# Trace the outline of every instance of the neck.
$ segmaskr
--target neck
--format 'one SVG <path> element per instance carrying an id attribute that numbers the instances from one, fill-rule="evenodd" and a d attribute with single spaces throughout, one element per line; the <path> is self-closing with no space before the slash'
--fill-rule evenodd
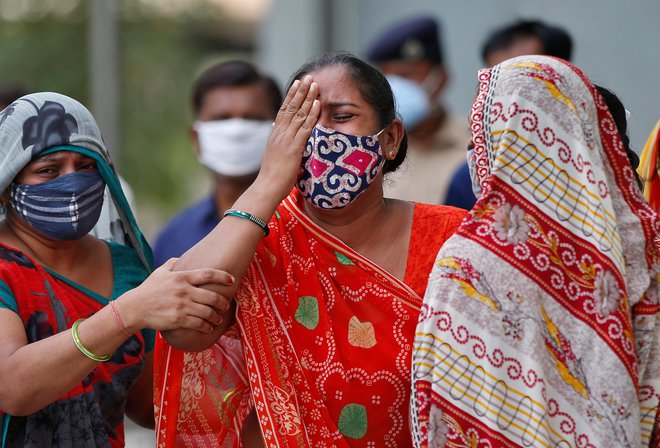
<path id="1" fill-rule="evenodd" d="M 9 212 L 0 230 L 0 236 L 3 242 L 22 251 L 41 265 L 64 274 L 71 271 L 76 264 L 80 262 L 87 236 L 80 240 L 69 241 L 53 240 L 38 233 L 13 213 Z"/>
<path id="2" fill-rule="evenodd" d="M 355 201 L 340 209 L 323 209 L 315 207 L 305 201 L 305 212 L 313 222 L 332 234 L 354 250 L 361 253 L 372 241 L 377 240 L 379 232 L 389 215 L 391 205 L 388 199 L 383 198 L 382 191 L 382 179 L 375 182 L 360 196 Z"/>
<path id="3" fill-rule="evenodd" d="M 213 194 L 219 218 L 222 217 L 223 213 L 233 205 L 248 187 L 252 184 L 256 177 L 256 173 L 239 177 L 230 177 L 214 174 L 213 178 L 214 186 L 214 190 Z"/>

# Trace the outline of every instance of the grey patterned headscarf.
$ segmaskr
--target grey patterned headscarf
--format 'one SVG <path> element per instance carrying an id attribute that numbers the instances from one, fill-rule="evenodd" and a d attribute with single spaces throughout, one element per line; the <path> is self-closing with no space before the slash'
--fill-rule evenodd
<path id="1" fill-rule="evenodd" d="M 106 204 L 112 215 L 119 216 L 119 222 L 104 222 L 103 216 L 97 225 L 109 226 L 114 237 L 109 239 L 121 242 L 128 241 L 137 250 L 148 269 L 151 263 L 151 252 L 135 221 L 134 217 L 122 190 L 97 124 L 89 110 L 76 100 L 61 94 L 50 92 L 41 92 L 24 96 L 15 101 L 0 112 L 0 193 L 4 192 L 21 170 L 32 160 L 51 148 L 64 146 L 74 147 L 96 160 L 99 170 L 107 185 L 108 190 L 113 200 L 111 204 Z M 99 234 L 108 234 L 110 231 L 100 230 Z"/>

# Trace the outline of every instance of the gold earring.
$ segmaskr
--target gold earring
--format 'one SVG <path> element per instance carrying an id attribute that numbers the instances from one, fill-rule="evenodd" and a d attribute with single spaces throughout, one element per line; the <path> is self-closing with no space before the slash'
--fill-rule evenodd
<path id="1" fill-rule="evenodd" d="M 397 148 L 396 147 L 392 147 L 392 148 L 388 153 L 389 159 L 392 160 L 396 157 L 397 152 Z"/>

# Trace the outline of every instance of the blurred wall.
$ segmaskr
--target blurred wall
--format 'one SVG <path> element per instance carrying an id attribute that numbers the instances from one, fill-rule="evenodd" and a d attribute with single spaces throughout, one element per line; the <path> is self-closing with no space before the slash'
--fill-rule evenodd
<path id="1" fill-rule="evenodd" d="M 637 0 L 633 2 L 622 2 L 615 0 L 555 0 L 551 2 L 532 0 L 500 0 L 493 2 L 482 0 L 409 0 L 405 2 L 389 0 L 273 0 L 271 11 L 260 31 L 258 57 L 262 64 L 284 84 L 291 73 L 309 57 L 330 49 L 344 49 L 360 55 L 369 43 L 382 28 L 403 17 L 419 14 L 431 14 L 441 19 L 446 62 L 453 76 L 446 95 L 448 105 L 455 113 L 466 116 L 476 89 L 476 71 L 483 64 L 479 56 L 482 42 L 491 30 L 519 18 L 536 18 L 565 27 L 575 40 L 573 62 L 587 73 L 590 79 L 613 90 L 631 113 L 629 132 L 633 148 L 639 151 L 656 121 L 660 118 L 660 92 L 656 86 L 660 80 L 660 62 L 658 46 L 660 42 L 660 2 L 656 0 Z"/>

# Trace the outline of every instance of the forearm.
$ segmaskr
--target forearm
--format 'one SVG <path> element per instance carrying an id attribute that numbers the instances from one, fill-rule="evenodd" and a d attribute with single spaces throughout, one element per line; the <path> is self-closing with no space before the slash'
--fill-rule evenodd
<path id="1" fill-rule="evenodd" d="M 233 208 L 249 213 L 265 221 L 269 221 L 279 203 L 291 191 L 300 172 L 303 151 L 313 128 L 317 121 L 320 113 L 320 103 L 318 99 L 318 86 L 309 75 L 302 80 L 294 81 L 279 111 L 262 160 L 262 165 L 257 179 L 235 203 Z M 260 240 L 264 237 L 263 231 L 258 225 L 245 219 L 234 217 L 227 217 L 221 221 L 211 233 L 181 257 L 174 269 L 187 269 L 205 267 L 221 269 L 232 274 L 235 280 L 231 286 L 208 287 L 226 298 L 234 297 Z M 211 345 L 232 322 L 233 310 L 229 309 L 222 314 L 222 323 L 207 334 L 193 331 L 162 332 L 165 339 L 176 347 L 199 350 Z"/>
<path id="2" fill-rule="evenodd" d="M 100 363 L 85 356 L 75 345 L 72 336 L 71 329 L 38 341 L 21 346 L 0 363 L 1 392 L 0 397 L 0 409 L 13 415 L 26 415 L 36 412 L 69 392 L 83 380 Z M 118 330 L 111 311 L 106 307 L 79 325 L 78 330 L 79 337 L 84 346 L 93 353 L 101 356 L 110 355 L 128 338 Z"/>
<path id="3" fill-rule="evenodd" d="M 181 257 L 175 265 L 173 270 L 183 270 L 207 267 L 221 269 L 232 274 L 236 280 L 231 286 L 208 286 L 227 297 L 233 297 L 261 239 L 264 235 L 263 230 L 256 224 L 246 219 L 229 216 L 221 220 L 214 230 Z M 268 191 L 268 187 L 258 180 L 246 190 L 231 208 L 250 213 L 266 222 L 271 218 L 281 198 Z"/>
<path id="4" fill-rule="evenodd" d="M 263 231 L 258 225 L 245 219 L 228 217 L 221 221 L 211 233 L 181 257 L 173 270 L 193 269 L 203 267 L 211 267 L 224 270 L 232 274 L 235 280 L 231 286 L 203 285 L 203 287 L 213 290 L 226 297 L 234 297 L 259 243 L 264 235 Z M 188 351 L 198 351 L 209 347 L 234 323 L 235 301 L 230 308 L 222 314 L 222 322 L 210 333 L 203 333 L 192 330 L 181 329 L 161 332 L 165 339 L 173 346 Z M 232 208 L 247 212 L 267 222 L 271 218 L 280 199 L 275 197 L 256 181 L 238 200 Z"/>

